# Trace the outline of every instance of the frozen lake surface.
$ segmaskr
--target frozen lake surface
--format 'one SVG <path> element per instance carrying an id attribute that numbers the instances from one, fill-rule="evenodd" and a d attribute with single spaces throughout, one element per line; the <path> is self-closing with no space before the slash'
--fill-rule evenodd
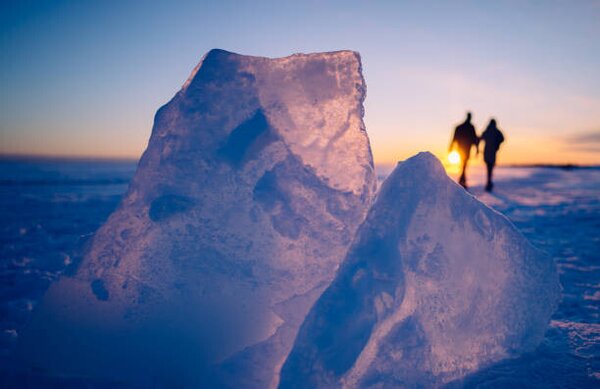
<path id="1" fill-rule="evenodd" d="M 472 167 L 470 176 L 471 192 L 482 201 L 506 215 L 534 245 L 548 252 L 558 264 L 563 291 L 563 299 L 550 324 L 543 342 L 535 351 L 515 359 L 503 361 L 449 386 L 484 387 L 600 387 L 600 169 L 498 168 L 495 193 L 490 194 L 483 192 L 484 171 L 479 167 Z M 0 306 L 0 386 L 12 387 L 58 385 L 81 386 L 81 379 L 51 377 L 51 372 L 25 371 L 14 360 L 14 352 L 20 331 L 48 286 L 62 274 L 72 272 L 80 261 L 80 254 L 89 238 L 116 207 L 135 170 L 136 162 L 97 161 L 13 160 L 0 160 Z M 97 383 L 91 386 L 112 386 L 116 383 Z M 385 177 L 386 169 L 380 169 L 380 176 Z"/>

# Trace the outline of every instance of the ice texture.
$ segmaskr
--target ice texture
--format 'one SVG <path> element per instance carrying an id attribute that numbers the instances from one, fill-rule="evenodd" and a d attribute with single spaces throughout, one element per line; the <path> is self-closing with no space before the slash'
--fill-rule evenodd
<path id="1" fill-rule="evenodd" d="M 362 119 L 365 90 L 359 54 L 349 51 L 297 55 L 276 59 L 245 56 L 214 49 L 205 56 L 179 92 L 157 112 L 149 143 L 122 203 L 97 232 L 77 272 L 52 285 L 20 340 L 20 352 L 30 365 L 55 373 L 124 380 L 143 385 L 243 387 L 276 387 L 280 369 L 305 314 L 332 279 L 372 201 L 376 183 L 370 146 Z"/>
<path id="2" fill-rule="evenodd" d="M 500 360 L 531 350 L 541 341 L 560 296 L 557 270 L 551 258 L 534 248 L 505 217 L 481 203 L 449 178 L 438 160 L 430 153 L 420 153 L 397 166 L 384 183 L 335 278 L 311 309 L 299 332 L 281 373 L 280 388 L 389 387 L 438 387 Z"/>

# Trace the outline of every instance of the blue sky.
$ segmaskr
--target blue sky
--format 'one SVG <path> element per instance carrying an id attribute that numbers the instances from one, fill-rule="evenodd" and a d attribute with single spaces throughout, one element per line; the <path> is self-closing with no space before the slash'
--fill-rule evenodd
<path id="1" fill-rule="evenodd" d="M 494 116 L 507 136 L 501 162 L 565 162 L 600 163 L 600 1 L 401 2 L 365 1 L 144 2 L 130 1 L 3 1 L 0 16 L 0 153 L 13 153 L 121 157 L 138 157 L 144 149 L 150 134 L 154 112 L 175 94 L 204 53 L 216 47 L 244 54 L 277 57 L 294 53 L 351 49 L 361 52 L 368 90 L 365 120 L 377 162 L 385 163 L 403 159 L 423 149 L 443 156 L 453 127 L 462 119 L 466 110 L 472 110 L 478 131 Z"/>

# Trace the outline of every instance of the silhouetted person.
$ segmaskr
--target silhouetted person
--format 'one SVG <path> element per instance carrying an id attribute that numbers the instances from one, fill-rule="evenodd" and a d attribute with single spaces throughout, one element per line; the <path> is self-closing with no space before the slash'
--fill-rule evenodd
<path id="1" fill-rule="evenodd" d="M 487 168 L 487 182 L 485 190 L 489 192 L 493 189 L 492 175 L 496 160 L 496 155 L 501 143 L 504 141 L 504 137 L 501 131 L 497 127 L 495 119 L 491 119 L 489 124 L 479 139 L 485 142 L 484 154 L 484 158 Z"/>
<path id="2" fill-rule="evenodd" d="M 466 178 L 466 169 L 472 145 L 476 145 L 478 155 L 479 151 L 478 147 L 479 139 L 476 134 L 474 126 L 471 123 L 471 113 L 468 111 L 465 122 L 456 127 L 452 141 L 450 145 L 450 151 L 456 142 L 458 150 L 457 150 L 461 157 L 462 166 L 462 170 L 459 182 L 460 185 L 467 189 Z"/>

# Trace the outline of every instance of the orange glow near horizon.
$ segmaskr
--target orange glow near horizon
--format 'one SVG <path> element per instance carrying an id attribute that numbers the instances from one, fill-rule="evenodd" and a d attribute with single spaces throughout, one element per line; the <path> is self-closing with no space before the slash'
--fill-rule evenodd
<path id="1" fill-rule="evenodd" d="M 144 151 L 150 136 L 152 122 L 140 118 L 139 122 L 127 123 L 116 123 L 111 127 L 111 131 L 103 131 L 99 124 L 77 133 L 76 137 L 58 128 L 51 128 L 45 133 L 35 135 L 0 133 L 0 155 L 10 155 L 79 158 L 126 159 L 138 159 Z M 451 119 L 438 120 L 434 123 L 405 123 L 402 116 L 394 117 L 383 120 L 381 116 L 374 117 L 376 113 L 370 113 L 365 122 L 371 145 L 375 164 L 380 165 L 393 165 L 422 151 L 430 151 L 445 164 L 449 162 L 447 148 L 454 124 Z M 600 151 L 595 143 L 575 143 L 570 140 L 573 134 L 559 135 L 551 135 L 536 128 L 518 127 L 507 120 L 499 123 L 506 138 L 499 151 L 497 160 L 499 165 L 516 164 L 557 164 L 600 165 Z M 482 152 L 478 155 L 472 150 L 469 165 L 482 165 Z M 483 122 L 476 125 L 478 134 L 482 131 Z"/>
<path id="2" fill-rule="evenodd" d="M 132 136 L 119 142 L 109 142 L 92 139 L 72 139 L 67 142 L 56 139 L 45 139 L 41 137 L 25 144 L 21 142 L 11 142 L 4 138 L 0 144 L 0 155 L 11 155 L 49 157 L 119 159 L 139 159 L 147 143 L 147 139 L 138 132 L 138 136 Z M 516 164 L 559 164 L 600 165 L 600 152 L 592 150 L 580 150 L 559 139 L 541 141 L 540 137 L 530 136 L 519 136 L 508 133 L 506 142 L 502 146 L 498 154 L 498 165 Z M 399 161 L 407 159 L 421 151 L 430 151 L 440 159 L 444 165 L 459 166 L 460 156 L 456 157 L 454 153 L 449 154 L 440 139 L 408 138 L 403 133 L 391 139 L 382 139 L 381 135 L 369 130 L 375 165 L 394 165 Z M 477 156 L 473 148 L 468 165 L 483 165 L 482 152 Z"/>
<path id="3" fill-rule="evenodd" d="M 505 131 L 506 141 L 499 150 L 497 160 L 498 165 L 560 164 L 591 165 L 600 165 L 600 150 L 579 148 L 562 139 L 547 139 L 541 136 L 526 136 Z M 422 151 L 430 151 L 445 164 L 452 165 L 448 159 L 447 144 L 440 142 L 441 137 L 444 142 L 449 135 L 447 134 L 434 140 L 421 139 L 417 142 L 406 138 L 382 139 L 376 135 L 371 137 L 371 142 L 376 165 L 394 165 L 399 161 L 405 160 Z M 483 165 L 483 143 L 480 147 L 480 153 L 477 155 L 473 147 L 468 165 Z"/>

